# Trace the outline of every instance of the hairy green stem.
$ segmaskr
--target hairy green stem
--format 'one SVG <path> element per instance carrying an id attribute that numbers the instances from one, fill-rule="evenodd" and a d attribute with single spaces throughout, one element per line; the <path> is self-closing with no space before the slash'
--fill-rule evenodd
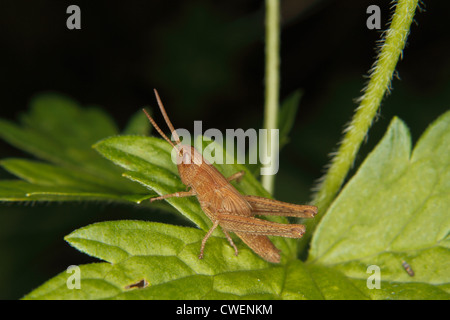
<path id="1" fill-rule="evenodd" d="M 313 203 L 318 206 L 320 215 L 306 225 L 309 235 L 305 237 L 303 241 L 307 241 L 311 234 L 315 226 L 323 216 L 331 204 L 342 185 L 347 175 L 353 164 L 358 151 L 362 142 L 363 142 L 380 106 L 382 100 L 387 91 L 389 92 L 392 78 L 398 61 L 402 56 L 402 51 L 405 45 L 416 8 L 418 4 L 418 0 L 398 0 L 396 6 L 392 21 L 389 28 L 384 35 L 384 40 L 380 48 L 377 59 L 373 67 L 370 71 L 370 79 L 362 97 L 359 99 L 360 103 L 351 122 L 345 130 L 345 134 L 337 153 L 332 160 L 329 169 L 321 183 L 320 187 L 313 200 Z"/>
<path id="2" fill-rule="evenodd" d="M 266 44 L 265 87 L 265 101 L 264 124 L 264 128 L 269 131 L 278 128 L 279 94 L 280 79 L 279 72 L 279 47 L 280 25 L 280 8 L 279 0 L 266 0 Z M 274 190 L 275 175 L 262 175 L 262 185 L 268 192 L 272 194 Z M 267 134 L 267 145 L 271 155 L 275 152 L 274 145 L 270 140 L 270 134 Z"/>

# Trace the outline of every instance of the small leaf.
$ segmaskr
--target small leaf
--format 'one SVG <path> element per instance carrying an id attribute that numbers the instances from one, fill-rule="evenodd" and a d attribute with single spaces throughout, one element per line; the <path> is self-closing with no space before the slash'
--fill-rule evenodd
<path id="1" fill-rule="evenodd" d="M 30 113 L 22 116 L 22 128 L 5 120 L 0 120 L 0 134 L 7 142 L 40 158 L 61 165 L 80 167 L 82 163 L 86 170 L 91 170 L 95 173 L 99 171 L 111 174 L 107 169 L 111 169 L 112 165 L 100 157 L 89 147 L 99 140 L 109 136 L 117 134 L 117 130 L 109 116 L 98 109 L 94 108 L 83 109 L 67 98 L 57 95 L 44 94 L 35 98 L 31 103 Z"/>
<path id="2" fill-rule="evenodd" d="M 51 94 L 41 94 L 32 100 L 29 113 L 22 116 L 22 123 L 27 127 L 48 135 L 57 141 L 63 146 L 74 146 L 84 148 L 107 136 L 115 135 L 118 131 L 113 119 L 106 113 L 97 107 L 92 107 L 82 108 L 71 99 L 61 95 Z"/>
<path id="3" fill-rule="evenodd" d="M 280 107 L 279 117 L 278 122 L 278 126 L 280 131 L 279 136 L 279 147 L 280 149 L 289 142 L 289 134 L 294 124 L 302 93 L 300 90 L 296 90 L 287 97 L 283 102 Z"/>
<path id="4" fill-rule="evenodd" d="M 147 118 L 144 113 L 140 108 L 136 113 L 132 115 L 122 133 L 124 135 L 139 135 L 148 136 L 150 133 L 152 128 Z"/>
<path id="5" fill-rule="evenodd" d="M 92 191 L 105 191 L 119 193 L 121 190 L 119 186 L 111 185 L 104 181 L 82 172 L 75 172 L 71 170 L 41 162 L 23 159 L 4 159 L 0 161 L 0 165 L 9 172 L 33 184 L 44 186 L 64 186 L 78 188 L 79 190 Z"/>
<path id="6" fill-rule="evenodd" d="M 369 297 L 389 299 L 397 297 L 401 299 L 450 298 L 450 266 L 450 253 L 449 244 L 450 218 L 447 211 L 450 206 L 450 173 L 448 164 L 450 163 L 450 112 L 447 112 L 435 121 L 422 136 L 411 155 L 411 140 L 407 127 L 398 119 L 394 119 L 383 139 L 366 159 L 355 175 L 347 184 L 322 220 L 312 240 L 309 262 L 331 266 L 351 278 Z M 383 291 L 367 289 L 363 283 L 369 276 L 366 271 L 369 265 L 380 266 Z M 410 264 L 416 274 L 412 277 L 406 273 L 402 265 L 403 260 Z"/>

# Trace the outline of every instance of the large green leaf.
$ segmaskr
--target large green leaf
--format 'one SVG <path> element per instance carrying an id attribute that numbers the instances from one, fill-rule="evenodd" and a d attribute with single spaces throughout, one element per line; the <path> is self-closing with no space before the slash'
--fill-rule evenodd
<path id="1" fill-rule="evenodd" d="M 108 262 L 80 266 L 80 289 L 68 289 L 67 282 L 71 274 L 63 272 L 26 296 L 25 299 L 238 299 L 317 299 L 338 297 L 343 298 L 366 298 L 339 272 L 326 267 L 306 266 L 299 260 L 293 260 L 285 265 L 273 265 L 262 260 L 243 244 L 238 244 L 239 256 L 235 256 L 233 250 L 223 238 L 211 237 L 207 244 L 204 259 L 198 260 L 199 248 L 205 232 L 195 229 L 141 221 L 116 221 L 97 223 L 75 231 L 66 237 L 67 241 L 79 250 Z M 150 284 L 146 288 L 130 290 L 126 287 L 144 279 Z"/>
<path id="2" fill-rule="evenodd" d="M 409 131 L 402 121 L 394 119 L 383 139 L 367 158 L 354 176 L 347 184 L 324 217 L 313 236 L 308 263 L 330 266 L 348 276 L 358 288 L 372 298 L 450 298 L 450 241 L 449 237 L 450 223 L 449 211 L 450 201 L 450 112 L 447 112 L 432 124 L 422 136 L 411 154 L 411 141 Z M 379 266 L 381 274 L 381 290 L 368 289 L 366 285 L 368 265 Z M 410 276 L 402 266 L 403 262 L 408 263 L 414 271 L 414 276 Z"/>

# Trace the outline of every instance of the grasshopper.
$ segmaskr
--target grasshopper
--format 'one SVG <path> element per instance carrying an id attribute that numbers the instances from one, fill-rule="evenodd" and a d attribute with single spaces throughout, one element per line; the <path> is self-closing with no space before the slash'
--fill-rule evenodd
<path id="1" fill-rule="evenodd" d="M 201 245 L 199 259 L 203 258 L 206 242 L 216 228 L 220 226 L 237 257 L 238 250 L 228 232 L 233 232 L 258 255 L 267 261 L 274 263 L 280 263 L 280 250 L 275 247 L 268 236 L 278 236 L 292 238 L 301 238 L 305 232 L 305 226 L 300 224 L 285 224 L 273 222 L 256 218 L 255 215 L 274 216 L 286 216 L 306 218 L 313 218 L 317 213 L 317 207 L 309 205 L 299 205 L 287 203 L 262 197 L 241 194 L 230 182 L 234 180 L 239 181 L 245 173 L 244 171 L 238 172 L 226 178 L 197 151 L 194 147 L 182 144 L 166 112 L 158 93 L 155 88 L 156 100 L 167 125 L 172 133 L 175 143 L 168 138 L 144 108 L 143 110 L 151 123 L 159 133 L 177 152 L 177 165 L 179 174 L 182 181 L 187 187 L 187 191 L 182 191 L 157 197 L 150 199 L 151 202 L 174 197 L 185 197 L 196 196 L 203 211 L 212 222 L 212 226 L 203 239 Z"/>

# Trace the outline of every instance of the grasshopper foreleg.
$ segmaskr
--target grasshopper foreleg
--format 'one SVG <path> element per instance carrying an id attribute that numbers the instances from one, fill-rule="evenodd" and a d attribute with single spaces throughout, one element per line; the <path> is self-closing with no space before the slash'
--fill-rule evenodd
<path id="1" fill-rule="evenodd" d="M 161 200 L 173 197 L 183 197 L 194 196 L 197 194 L 192 190 L 183 192 L 178 192 L 171 194 L 167 194 L 159 197 L 151 198 L 150 201 L 151 202 L 158 200 Z"/>

